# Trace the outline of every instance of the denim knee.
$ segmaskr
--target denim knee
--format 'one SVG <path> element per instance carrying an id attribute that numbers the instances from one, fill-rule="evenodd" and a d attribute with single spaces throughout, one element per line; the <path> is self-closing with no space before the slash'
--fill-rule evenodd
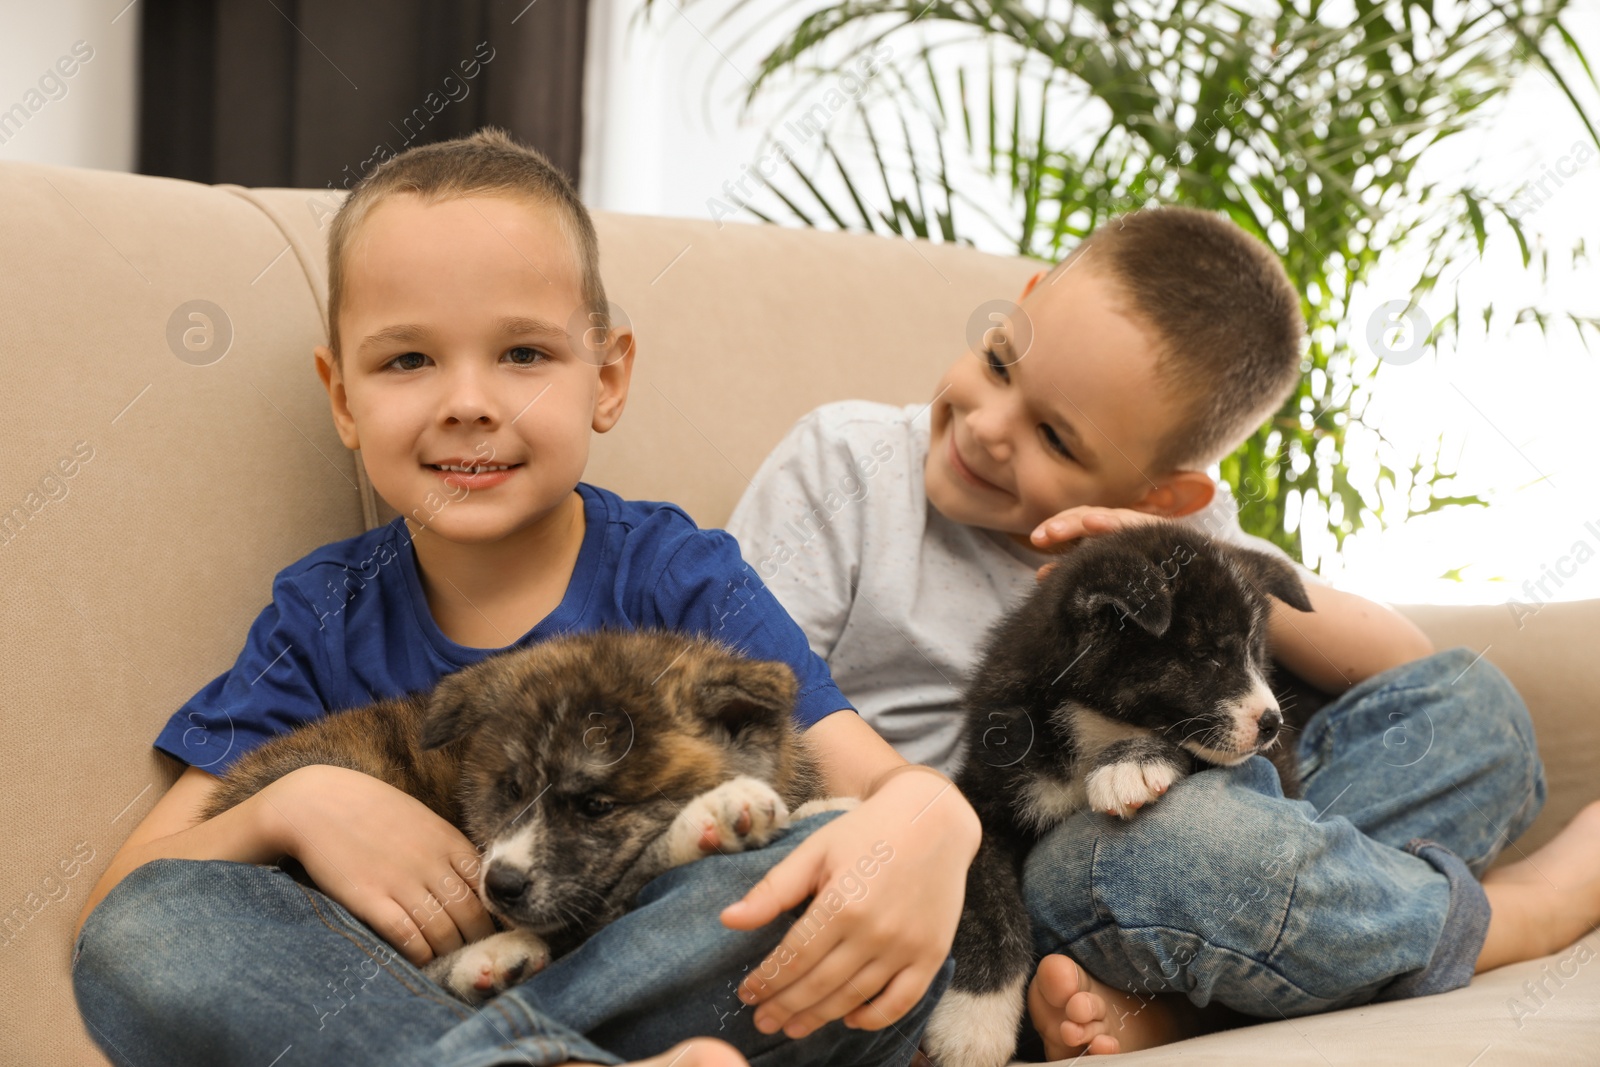
<path id="1" fill-rule="evenodd" d="M 1271 950 L 1282 920 L 1262 917 L 1261 906 L 1287 907 L 1286 863 L 1295 855 L 1294 826 L 1269 804 L 1285 805 L 1274 766 L 1263 758 L 1255 757 L 1236 767 L 1207 769 L 1182 780 L 1157 802 L 1126 821 L 1095 812 L 1080 811 L 1040 841 L 1026 860 L 1023 883 L 1025 903 L 1035 919 L 1036 950 L 1042 954 L 1109 924 L 1127 931 L 1151 927 L 1185 932 L 1262 956 Z M 1251 904 L 1250 923 L 1234 923 L 1240 901 Z"/>
<path id="2" fill-rule="evenodd" d="M 1274 767 L 1255 756 L 1236 767 L 1207 769 L 1179 782 L 1162 799 L 1125 821 L 1081 811 L 1042 839 L 1026 860 L 1023 885 L 1038 954 L 1064 951 L 1103 981 L 1137 993 L 1182 992 L 1202 1006 L 1215 999 L 1246 1014 L 1292 1016 L 1366 1002 L 1398 976 L 1426 968 L 1446 923 L 1451 901 L 1450 882 L 1426 860 L 1369 839 L 1341 816 L 1322 817 L 1309 803 L 1283 798 Z"/>
<path id="3" fill-rule="evenodd" d="M 1432 690 L 1468 728 L 1477 723 L 1486 729 L 1498 726 L 1509 728 L 1521 744 L 1520 756 L 1511 765 L 1526 770 L 1538 770 L 1540 764 L 1532 718 L 1524 700 L 1506 675 L 1482 653 L 1465 646 L 1453 646 L 1376 676 L 1370 682 L 1393 679 L 1391 686 L 1398 688 Z"/>
<path id="4" fill-rule="evenodd" d="M 1508 677 L 1488 659 L 1464 646 L 1457 646 L 1428 659 L 1439 660 L 1440 673 L 1451 675 L 1445 685 L 1455 691 L 1464 716 L 1477 720 L 1493 719 L 1485 725 L 1486 732 L 1496 727 L 1509 731 L 1517 744 L 1508 743 L 1497 748 L 1495 762 L 1488 772 L 1503 782 L 1502 792 L 1522 799 L 1507 832 L 1507 840 L 1514 840 L 1537 816 L 1546 798 L 1547 788 L 1532 717 L 1527 705 Z"/>
<path id="5" fill-rule="evenodd" d="M 1466 660 L 1446 684 L 1461 692 L 1458 698 L 1466 715 L 1479 719 L 1493 716 L 1496 721 L 1485 725 L 1485 733 L 1510 733 L 1506 743 L 1497 746 L 1483 773 L 1494 778 L 1496 792 L 1506 798 L 1501 810 L 1505 819 L 1500 844 L 1486 854 L 1462 857 L 1474 875 L 1480 878 L 1503 844 L 1516 840 L 1535 821 L 1547 798 L 1547 785 L 1531 713 L 1506 674 L 1480 654 L 1460 645 L 1432 658 L 1442 658 L 1445 672 Z"/>
<path id="6" fill-rule="evenodd" d="M 1339 796 L 1338 809 L 1373 837 L 1397 848 L 1418 837 L 1440 841 L 1457 854 L 1480 877 L 1501 850 L 1529 827 L 1546 801 L 1546 783 L 1530 712 L 1506 675 L 1480 654 L 1460 645 L 1382 672 L 1355 686 L 1308 722 L 1299 747 L 1308 798 L 1321 806 Z"/>
<path id="7" fill-rule="evenodd" d="M 158 859 L 142 865 L 124 877 L 97 905 L 85 921 L 74 946 L 71 969 L 75 998 L 92 1034 L 111 1028 L 119 1020 L 162 1020 L 167 1027 L 187 1019 L 203 1020 L 226 1005 L 212 999 L 227 997 L 204 968 L 175 965 L 161 955 L 182 944 L 181 930 L 195 919 L 192 908 L 203 906 L 203 899 L 190 896 L 201 881 L 227 875 L 216 862 Z M 188 911 L 175 907 L 182 899 Z"/>

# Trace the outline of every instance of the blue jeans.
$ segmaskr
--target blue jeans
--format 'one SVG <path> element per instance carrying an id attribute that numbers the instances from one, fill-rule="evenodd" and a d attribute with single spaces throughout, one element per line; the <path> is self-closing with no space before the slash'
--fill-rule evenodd
<path id="1" fill-rule="evenodd" d="M 732 1043 L 757 1067 L 809 1064 L 908 1065 L 927 1018 L 954 971 L 948 958 L 920 1003 L 893 1025 L 877 1031 L 848 1029 L 838 1019 L 800 1040 L 760 1033 L 734 989 L 781 939 L 800 908 L 755 931 L 729 931 L 717 916 L 836 811 L 799 820 L 764 848 L 736 855 L 712 856 L 661 875 L 643 889 L 638 907 L 541 972 L 476 1009 L 454 1000 L 332 899 L 277 868 L 224 861 L 156 860 L 136 868 L 103 899 L 83 925 L 72 959 L 74 990 L 88 1033 L 116 1064 L 391 1065 L 417 1067 L 486 1067 L 493 1064 L 558 1064 L 573 1059 L 609 1064 L 660 1053 L 688 1036 L 715 1036 Z"/>
<path id="2" fill-rule="evenodd" d="M 1102 981 L 1139 994 L 1180 991 L 1201 1007 L 1214 1000 L 1246 1015 L 1279 1018 L 1451 990 L 1469 982 L 1487 930 L 1490 907 L 1476 876 L 1533 821 L 1545 799 L 1545 782 L 1528 710 L 1503 673 L 1469 649 L 1455 648 L 1388 670 L 1353 687 L 1316 714 L 1298 740 L 1305 799 L 1285 800 L 1274 767 L 1263 757 L 1194 774 L 1128 821 L 1081 811 L 1042 839 L 1027 857 L 1023 883 L 1038 953 L 1064 952 Z"/>

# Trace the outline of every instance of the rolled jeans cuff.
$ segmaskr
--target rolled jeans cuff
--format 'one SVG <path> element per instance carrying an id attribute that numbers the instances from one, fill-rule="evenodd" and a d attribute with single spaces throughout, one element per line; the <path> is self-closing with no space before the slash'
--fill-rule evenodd
<path id="1" fill-rule="evenodd" d="M 1382 988 L 1372 1001 L 1377 1002 L 1405 999 L 1441 993 L 1466 986 L 1471 980 L 1488 931 L 1491 909 L 1483 887 L 1461 858 L 1444 846 L 1425 838 L 1414 838 L 1404 846 L 1404 850 L 1425 860 L 1445 875 L 1449 882 L 1450 899 L 1442 930 L 1428 964 L 1421 969 L 1401 975 Z"/>

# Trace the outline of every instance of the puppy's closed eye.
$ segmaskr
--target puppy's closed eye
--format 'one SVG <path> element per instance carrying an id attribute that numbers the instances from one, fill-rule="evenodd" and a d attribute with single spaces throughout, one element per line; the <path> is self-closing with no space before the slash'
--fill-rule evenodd
<path id="1" fill-rule="evenodd" d="M 605 816 L 614 810 L 617 806 L 615 801 L 606 797 L 591 794 L 579 797 L 577 801 L 577 805 L 579 812 L 588 818 L 595 819 Z"/>

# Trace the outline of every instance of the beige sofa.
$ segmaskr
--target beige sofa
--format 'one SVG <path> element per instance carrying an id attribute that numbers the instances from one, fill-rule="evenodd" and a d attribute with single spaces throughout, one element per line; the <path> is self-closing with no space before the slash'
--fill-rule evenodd
<path id="1" fill-rule="evenodd" d="M 6 858 L 0 878 L 0 1064 L 65 1066 L 102 1062 L 77 1017 L 69 980 L 70 932 L 91 884 L 175 773 L 149 744 L 172 710 L 233 661 L 278 569 L 322 544 L 357 534 L 390 517 L 335 434 L 310 353 L 323 339 L 324 223 L 337 200 L 324 190 L 256 190 L 39 165 L 0 164 L 5 465 L 0 468 L 0 563 Z M 588 479 L 633 497 L 677 500 L 705 526 L 721 523 L 764 454 L 793 420 L 816 404 L 848 396 L 906 402 L 927 398 L 942 367 L 962 349 L 965 319 L 982 300 L 1016 294 L 1033 265 L 947 246 L 754 226 L 604 215 L 598 218 L 607 284 L 641 339 L 632 395 L 620 429 L 598 440 Z M 1130 1057 L 1128 1063 L 1413 1063 L 1600 1062 L 1600 967 L 1572 951 L 1501 971 L 1448 995 L 1256 1026 Z M 1441 646 L 1470 644 L 1510 674 L 1534 710 L 1552 788 L 1543 818 L 1509 853 L 1532 849 L 1599 791 L 1600 601 L 1548 606 L 1518 629 L 1507 609 L 1407 608 Z M 232 330 L 224 356 L 222 328 L 208 337 L 175 311 L 197 299 L 221 307 Z"/>

